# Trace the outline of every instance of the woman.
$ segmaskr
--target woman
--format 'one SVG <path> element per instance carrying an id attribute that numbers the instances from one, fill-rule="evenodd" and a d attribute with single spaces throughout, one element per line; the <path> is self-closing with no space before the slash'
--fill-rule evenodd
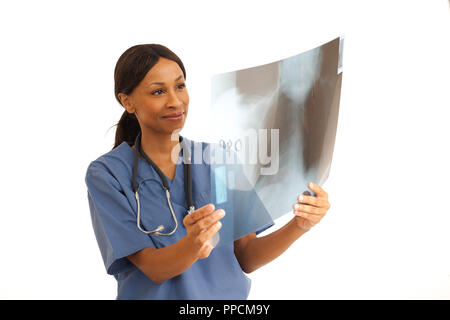
<path id="1" fill-rule="evenodd" d="M 125 110 L 117 126 L 114 148 L 91 163 L 88 168 L 85 179 L 88 189 L 88 196 L 93 226 L 107 272 L 115 276 L 118 282 L 118 299 L 247 299 L 251 282 L 245 275 L 275 259 L 322 218 L 330 206 L 327 193 L 319 186 L 311 183 L 309 187 L 317 196 L 299 196 L 299 202 L 293 205 L 294 218 L 280 229 L 263 237 L 256 236 L 269 226 L 246 235 L 231 243 L 226 243 L 213 248 L 211 240 L 221 227 L 221 220 L 224 216 L 234 214 L 220 209 L 216 210 L 211 202 L 208 167 L 202 164 L 192 168 L 192 197 L 197 209 L 188 215 L 184 176 L 183 164 L 172 161 L 172 154 L 182 156 L 178 131 L 183 127 L 188 113 L 189 97 L 185 84 L 186 74 L 182 61 L 171 51 L 160 44 L 135 45 L 125 51 L 118 60 L 115 70 L 115 96 Z M 166 180 L 170 191 L 170 201 L 173 217 L 168 211 L 168 200 L 161 185 L 161 179 Z M 164 236 L 146 231 L 160 225 L 157 231 L 170 233 Z M 137 161 L 136 184 L 132 182 L 134 161 Z M 133 188 L 139 183 L 139 203 Z M 174 225 L 175 220 L 183 223 Z"/>

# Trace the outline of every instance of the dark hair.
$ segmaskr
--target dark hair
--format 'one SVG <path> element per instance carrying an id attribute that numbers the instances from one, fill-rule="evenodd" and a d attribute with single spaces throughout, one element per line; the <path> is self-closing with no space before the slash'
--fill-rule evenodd
<path id="1" fill-rule="evenodd" d="M 126 50 L 119 58 L 116 64 L 114 73 L 115 91 L 115 96 L 118 102 L 121 103 L 118 94 L 123 93 L 129 95 L 139 84 L 153 66 L 158 62 L 160 57 L 163 57 L 172 60 L 177 63 L 183 72 L 184 77 L 186 80 L 186 74 L 184 66 L 180 58 L 173 52 L 165 46 L 158 44 L 143 44 L 133 46 Z M 135 115 L 129 113 L 125 110 L 117 124 L 115 137 L 115 141 L 113 149 L 125 141 L 131 146 L 134 145 L 134 142 L 141 129 L 138 121 Z"/>

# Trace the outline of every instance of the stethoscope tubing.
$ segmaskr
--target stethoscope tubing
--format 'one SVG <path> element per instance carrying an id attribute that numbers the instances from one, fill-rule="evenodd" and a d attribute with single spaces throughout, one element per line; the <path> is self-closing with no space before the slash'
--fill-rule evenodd
<path id="1" fill-rule="evenodd" d="M 174 228 L 171 232 L 167 233 L 163 233 L 160 231 L 164 230 L 164 226 L 163 225 L 159 225 L 156 229 L 149 231 L 145 230 L 142 226 L 141 228 L 140 219 L 140 208 L 139 189 L 142 184 L 144 181 L 149 180 L 157 180 L 152 178 L 150 179 L 146 179 L 142 181 L 138 188 L 138 189 L 135 193 L 135 197 L 137 202 L 137 226 L 139 230 L 146 234 L 150 234 L 160 236 L 169 236 L 171 235 L 177 230 L 178 226 L 178 221 L 175 215 L 170 199 L 170 193 L 168 189 L 164 189 L 167 200 L 172 217 L 175 223 L 175 227 Z"/>
<path id="2" fill-rule="evenodd" d="M 137 203 L 137 226 L 139 230 L 146 234 L 169 236 L 173 234 L 178 229 L 178 221 L 174 212 L 170 199 L 170 189 L 166 178 L 159 168 L 156 165 L 145 153 L 141 148 L 140 139 L 142 133 L 139 133 L 135 141 L 133 169 L 132 170 L 132 185 Z M 162 187 L 164 189 L 168 205 L 173 219 L 175 223 L 175 226 L 171 232 L 166 233 L 160 232 L 164 229 L 164 225 L 159 225 L 156 229 L 148 231 L 143 228 L 140 223 L 141 219 L 139 191 L 141 184 L 148 180 L 153 180 L 159 183 Z M 186 199 L 188 206 L 188 214 L 192 213 L 195 209 L 192 197 L 192 173 L 190 153 L 184 142 L 182 137 L 180 136 L 179 140 L 183 147 L 183 158 L 185 191 Z M 139 154 L 155 169 L 161 180 L 161 182 L 153 178 L 144 179 L 139 185 L 137 182 L 138 160 Z"/>

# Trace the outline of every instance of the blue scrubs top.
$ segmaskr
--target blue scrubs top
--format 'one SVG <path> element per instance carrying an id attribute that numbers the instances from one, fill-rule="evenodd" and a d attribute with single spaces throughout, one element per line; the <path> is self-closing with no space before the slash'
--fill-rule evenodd
<path id="1" fill-rule="evenodd" d="M 158 284 L 151 280 L 125 257 L 147 247 L 161 248 L 178 241 L 186 235 L 186 230 L 182 222 L 188 210 L 185 198 L 183 165 L 179 160 L 174 180 L 167 178 L 169 183 L 172 205 L 178 221 L 178 229 L 172 236 L 147 235 L 139 230 L 136 223 L 137 204 L 132 187 L 132 171 L 134 150 L 124 141 L 119 146 L 91 162 L 88 167 L 85 179 L 88 190 L 88 198 L 93 227 L 107 273 L 114 276 L 118 282 L 117 299 L 247 299 L 250 289 L 251 281 L 243 272 L 235 256 L 233 243 L 221 244 L 212 250 L 208 258 L 198 260 L 181 274 Z M 165 226 L 164 232 L 170 232 L 175 226 L 160 179 L 153 167 L 139 157 L 137 182 L 142 183 L 139 190 L 141 210 L 141 225 L 146 230 L 153 230 L 161 224 Z M 192 172 L 193 200 L 197 209 L 211 202 L 210 167 L 205 164 L 196 164 L 193 159 Z M 194 142 L 185 138 L 193 154 Z M 259 230 L 255 230 L 257 234 L 272 226 L 273 222 Z M 208 144 L 202 142 L 202 151 Z"/>

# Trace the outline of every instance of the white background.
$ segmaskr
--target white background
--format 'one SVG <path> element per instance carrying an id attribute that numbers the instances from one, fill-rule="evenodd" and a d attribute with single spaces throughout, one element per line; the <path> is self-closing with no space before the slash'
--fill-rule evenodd
<path id="1" fill-rule="evenodd" d="M 115 125 L 124 109 L 113 98 L 113 71 L 119 55 L 133 44 L 161 43 L 180 56 L 187 70 L 187 85 L 190 95 L 190 114 L 183 134 L 195 140 L 208 135 L 206 112 L 210 101 L 209 77 L 213 74 L 269 63 L 308 50 L 344 34 L 343 83 L 337 136 L 330 177 L 323 187 L 329 194 L 331 209 L 321 223 L 298 240 L 278 259 L 249 275 L 253 282 L 249 299 L 450 299 L 450 211 L 448 202 L 450 117 L 449 80 L 449 33 L 450 11 L 448 1 L 192 1 L 5 1 L 0 4 L 1 51 L 0 74 L 2 117 L 0 232 L 0 299 L 115 299 L 116 280 L 106 274 L 91 224 L 84 178 L 88 163 L 112 148 Z M 276 229 L 291 218 L 289 214 L 277 220 Z"/>

